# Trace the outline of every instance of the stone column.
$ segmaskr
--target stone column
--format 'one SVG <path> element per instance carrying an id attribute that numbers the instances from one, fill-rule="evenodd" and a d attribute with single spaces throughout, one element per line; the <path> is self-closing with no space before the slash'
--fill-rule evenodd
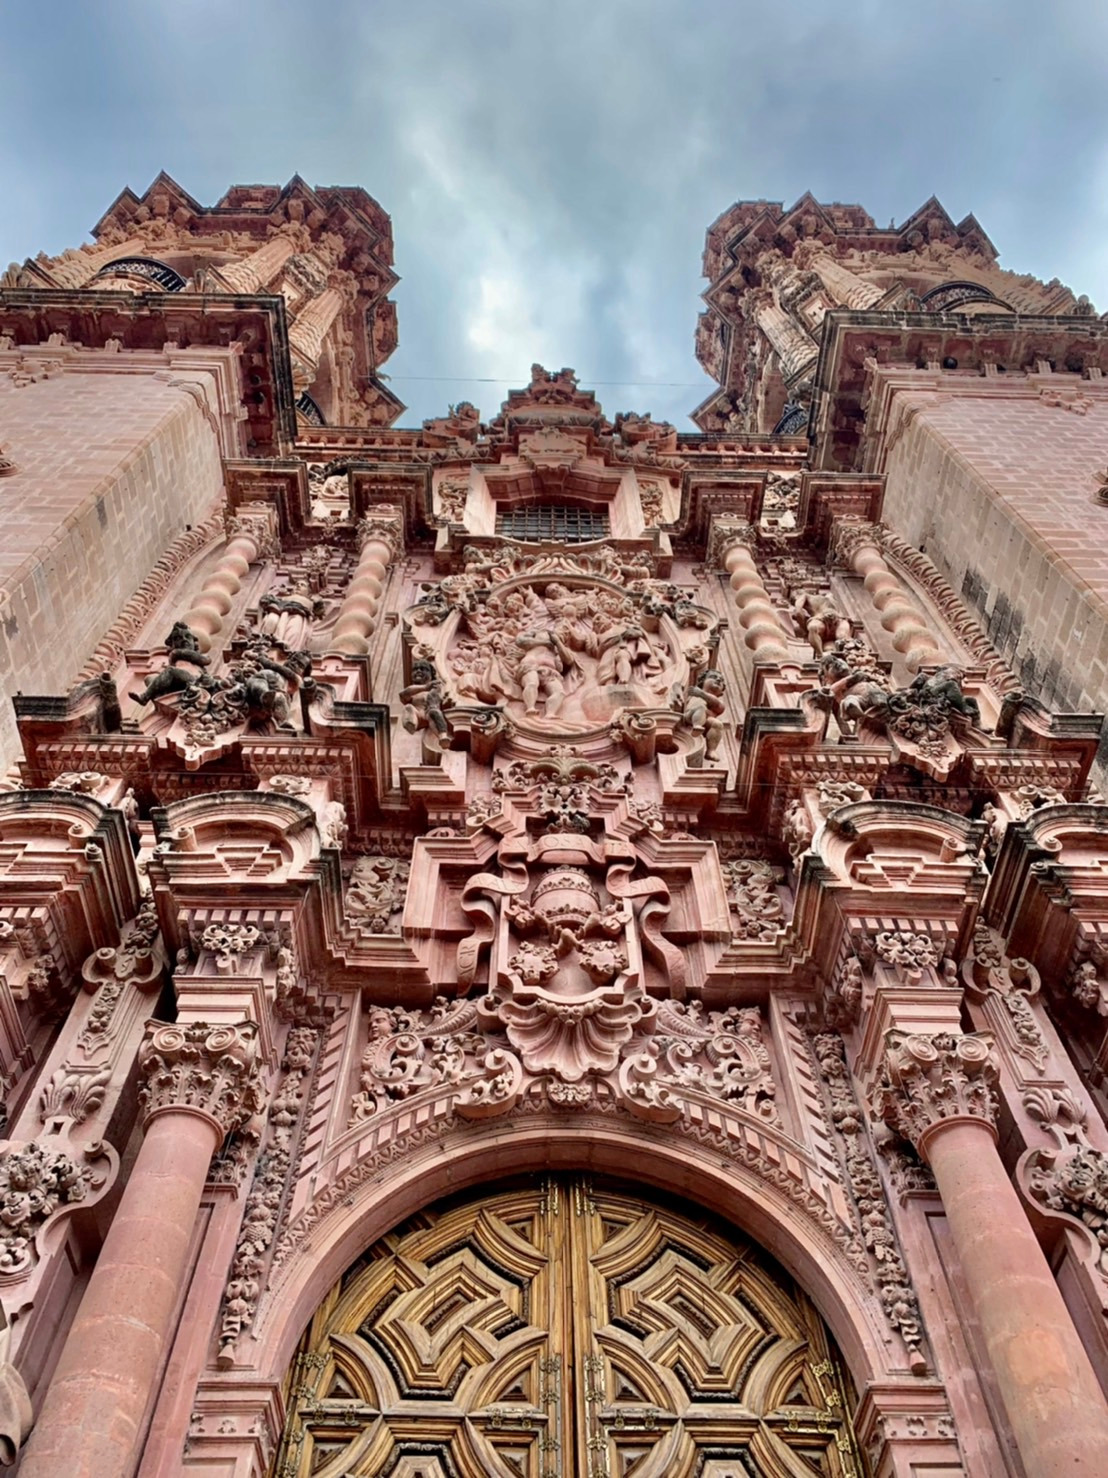
<path id="1" fill-rule="evenodd" d="M 184 618 L 185 624 L 197 635 L 202 652 L 210 650 L 213 637 L 219 634 L 250 565 L 262 557 L 270 557 L 278 552 L 273 509 L 263 504 L 255 513 L 245 508 L 227 522 L 228 542 L 220 552 L 217 564 L 205 577 L 201 592 Z"/>
<path id="2" fill-rule="evenodd" d="M 120 243 L 87 251 L 68 249 L 46 266 L 46 270 L 60 288 L 77 289 L 87 286 L 99 271 L 114 261 L 129 257 L 147 255 L 144 241 L 138 236 Z"/>
<path id="3" fill-rule="evenodd" d="M 995 1083 L 999 1072 L 989 1036 L 948 1033 L 911 1035 L 892 1030 L 887 1033 L 883 1076 L 876 1103 L 886 1122 L 929 1162 L 942 1200 L 952 1238 L 1026 1473 L 1041 1478 L 1102 1474 L 1108 1452 L 1108 1405 L 1046 1260 L 997 1151 Z"/>
<path id="4" fill-rule="evenodd" d="M 261 294 L 275 279 L 285 264 L 297 252 L 298 244 L 294 233 L 280 232 L 246 257 L 218 269 L 219 275 L 230 291 L 239 294 Z"/>
<path id="5" fill-rule="evenodd" d="M 328 287 L 321 293 L 310 299 L 296 317 L 289 331 L 289 340 L 296 374 L 304 379 L 305 385 L 310 384 L 316 374 L 326 335 L 342 309 L 344 302 L 344 293 L 338 287 Z"/>
<path id="6" fill-rule="evenodd" d="M 791 662 L 787 634 L 757 569 L 751 547 L 758 537 L 753 525 L 716 521 L 710 541 L 708 564 L 719 562 L 727 573 L 738 611 L 745 644 L 752 652 L 755 662 Z"/>
<path id="7" fill-rule="evenodd" d="M 838 520 L 832 530 L 830 559 L 847 565 L 861 577 L 880 616 L 882 627 L 891 634 L 894 648 L 902 654 L 910 671 L 915 672 L 923 665 L 942 663 L 941 651 L 922 611 L 904 592 L 901 582 L 890 570 L 881 548 L 881 531 L 878 526 L 858 520 Z"/>
<path id="8" fill-rule="evenodd" d="M 809 265 L 838 304 L 854 310 L 863 310 L 873 307 L 884 296 L 884 290 L 860 277 L 829 255 L 821 252 L 812 256 Z"/>
<path id="9" fill-rule="evenodd" d="M 390 505 L 381 505 L 374 510 L 374 516 L 363 518 L 358 526 L 359 558 L 339 611 L 330 650 L 345 655 L 365 655 L 369 649 L 369 638 L 376 626 L 376 613 L 385 585 L 389 563 L 403 547 L 403 524 L 400 510 Z"/>
<path id="10" fill-rule="evenodd" d="M 189 1246 L 212 1156 L 228 1133 L 256 1114 L 262 1106 L 255 1024 L 174 1026 L 152 1021 L 139 1055 L 145 1137 L 55 1370 L 19 1470 L 28 1478 L 131 1478 L 139 1462 L 145 1414 L 161 1370 L 188 1267 Z"/>
<path id="11" fill-rule="evenodd" d="M 767 296 L 758 303 L 754 311 L 755 321 L 769 340 L 778 356 L 783 376 L 787 383 L 792 381 L 817 359 L 818 349 L 814 342 L 771 297 Z"/>

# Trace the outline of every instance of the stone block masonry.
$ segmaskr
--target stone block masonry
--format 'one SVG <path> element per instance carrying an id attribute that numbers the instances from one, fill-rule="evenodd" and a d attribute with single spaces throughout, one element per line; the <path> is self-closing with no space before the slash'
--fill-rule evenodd
<path id="1" fill-rule="evenodd" d="M 17 690 L 29 694 L 65 692 L 107 628 L 171 540 L 210 509 L 223 484 L 216 434 L 192 387 L 151 373 L 115 374 L 83 373 L 71 363 L 63 372 L 22 384 L 0 374 L 0 443 L 18 471 L 0 480 L 0 768 L 10 764 L 20 753 L 10 699 Z"/>
<path id="2" fill-rule="evenodd" d="M 951 376 L 953 393 L 899 390 L 889 424 L 906 428 L 890 437 L 884 517 L 907 541 L 923 549 L 976 610 L 994 642 L 1030 692 L 1062 711 L 1104 712 L 1108 704 L 1108 508 L 1095 499 L 1108 465 L 1108 390 L 1068 377 L 1043 375 L 991 392 L 978 382 L 964 393 Z M 1078 413 L 1049 393 L 1051 380 L 1082 386 Z M 1108 757 L 1101 746 L 1101 778 Z"/>

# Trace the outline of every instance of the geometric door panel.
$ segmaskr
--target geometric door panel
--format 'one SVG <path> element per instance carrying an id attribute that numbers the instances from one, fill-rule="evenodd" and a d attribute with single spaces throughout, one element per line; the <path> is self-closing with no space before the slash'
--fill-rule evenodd
<path id="1" fill-rule="evenodd" d="M 755 1245 L 687 1205 L 654 1201 L 581 1177 L 549 1177 L 541 1186 L 495 1192 L 424 1212 L 377 1244 L 345 1276 L 316 1313 L 290 1374 L 288 1423 L 272 1474 L 278 1478 L 664 1478 L 863 1478 L 864 1468 L 849 1423 L 849 1394 L 824 1326 L 807 1300 Z"/>

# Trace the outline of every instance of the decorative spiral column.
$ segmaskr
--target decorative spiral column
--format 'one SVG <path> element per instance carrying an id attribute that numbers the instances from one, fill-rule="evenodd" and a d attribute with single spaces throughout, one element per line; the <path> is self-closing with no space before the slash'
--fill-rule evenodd
<path id="1" fill-rule="evenodd" d="M 831 542 L 831 560 L 846 564 L 860 576 L 880 616 L 883 628 L 890 633 L 894 648 L 903 655 L 909 671 L 916 672 L 922 666 L 942 662 L 941 650 L 920 607 L 905 594 L 901 582 L 890 569 L 881 548 L 881 531 L 879 526 L 857 520 L 842 520 L 833 527 Z"/>
<path id="2" fill-rule="evenodd" d="M 891 1128 L 912 1144 L 932 1168 L 959 1261 L 1026 1473 L 1037 1478 L 1070 1478 L 1102 1474 L 1108 1446 L 1108 1405 L 1068 1310 L 999 1155 L 995 1123 L 998 1064 L 987 1034 L 909 1035 L 894 1030 L 887 1033 L 883 1075 L 874 1106 Z"/>
<path id="3" fill-rule="evenodd" d="M 390 505 L 383 505 L 375 509 L 374 517 L 363 518 L 358 526 L 359 558 L 336 619 L 331 650 L 344 655 L 365 655 L 369 649 L 369 639 L 376 627 L 376 613 L 386 584 L 389 565 L 403 547 L 403 524 L 400 510 Z"/>
<path id="4" fill-rule="evenodd" d="M 145 1412 L 158 1380 L 180 1294 L 188 1273 L 190 1241 L 213 1154 L 228 1135 L 262 1109 L 256 1026 L 252 1022 L 228 1026 L 151 1024 L 138 1057 L 143 1078 L 144 1139 L 61 1355 L 21 1463 L 23 1478 L 132 1478 L 140 1459 Z"/>
<path id="5" fill-rule="evenodd" d="M 757 530 L 751 525 L 715 521 L 710 542 L 709 563 L 719 562 L 727 573 L 738 611 L 738 618 L 744 634 L 743 639 L 756 663 L 786 662 L 791 660 L 787 633 L 757 569 L 751 547 L 757 540 Z"/>
<path id="6" fill-rule="evenodd" d="M 293 363 L 294 378 L 297 388 L 306 388 L 314 380 L 319 364 L 326 336 L 347 300 L 356 290 L 356 281 L 351 274 L 334 274 L 331 285 L 311 299 L 297 314 L 289 330 L 289 340 Z"/>
<path id="7" fill-rule="evenodd" d="M 228 542 L 220 552 L 218 564 L 205 576 L 201 592 L 183 619 L 197 637 L 202 651 L 210 650 L 213 638 L 220 632 L 251 564 L 276 552 L 276 538 L 272 509 L 262 507 L 255 512 L 242 510 L 227 522 Z"/>

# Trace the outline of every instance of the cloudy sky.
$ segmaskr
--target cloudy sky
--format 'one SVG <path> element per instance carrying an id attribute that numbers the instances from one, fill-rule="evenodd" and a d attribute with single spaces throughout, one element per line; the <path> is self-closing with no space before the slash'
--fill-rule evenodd
<path id="1" fill-rule="evenodd" d="M 1061 279 L 1108 310 L 1108 116 L 1104 83 L 1108 6 L 1084 0 L 931 0 L 923 7 L 896 0 L 544 0 L 53 0 L 0 0 L 4 63 L 0 102 L 0 263 L 77 244 L 124 184 L 141 191 L 162 167 L 205 204 L 234 182 L 363 184 L 392 215 L 396 239 L 400 348 L 387 366 L 410 425 L 466 397 L 492 415 L 510 385 L 525 384 L 532 361 L 573 366 L 609 411 L 645 409 L 681 424 L 710 387 L 692 354 L 704 228 L 736 198 L 792 201 L 806 188 L 825 200 L 860 201 L 880 223 L 902 219 L 934 192 L 957 220 L 972 209 L 998 246 L 1004 266 Z"/>

